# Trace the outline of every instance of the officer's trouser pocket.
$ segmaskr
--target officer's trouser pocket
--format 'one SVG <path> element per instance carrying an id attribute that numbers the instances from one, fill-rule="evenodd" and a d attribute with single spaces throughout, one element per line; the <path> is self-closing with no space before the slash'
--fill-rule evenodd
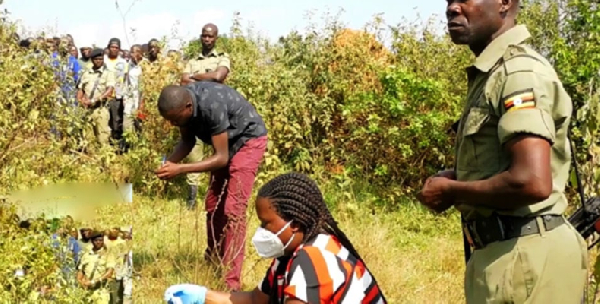
<path id="1" fill-rule="evenodd" d="M 550 231 L 502 242 L 494 243 L 481 250 L 475 251 L 467 269 L 465 290 L 467 303 L 525 303 L 532 304 L 543 303 L 580 304 L 582 298 L 587 277 L 586 263 L 587 253 L 582 246 L 580 238 L 568 224 L 564 224 Z"/>
<path id="2" fill-rule="evenodd" d="M 94 132 L 97 139 L 101 144 L 105 144 L 109 142 L 110 134 L 111 131 L 109 126 L 110 118 L 110 114 L 109 109 L 105 106 L 100 106 L 91 110 L 92 112 L 90 116 L 94 129 Z"/>

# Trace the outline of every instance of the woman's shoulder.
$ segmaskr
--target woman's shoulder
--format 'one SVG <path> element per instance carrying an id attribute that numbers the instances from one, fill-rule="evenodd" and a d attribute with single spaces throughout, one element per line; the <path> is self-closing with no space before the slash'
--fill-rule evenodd
<path id="1" fill-rule="evenodd" d="M 290 261 L 292 268 L 299 266 L 311 266 L 316 265 L 323 266 L 331 264 L 332 265 L 339 265 L 339 261 L 346 261 L 349 256 L 348 252 L 334 236 L 326 234 L 319 234 L 299 247 L 292 256 Z"/>
<path id="2" fill-rule="evenodd" d="M 319 234 L 305 243 L 295 252 L 319 252 L 328 255 L 332 254 L 336 256 L 339 255 L 343 258 L 347 256 L 348 254 L 347 250 L 335 236 L 328 234 Z"/>

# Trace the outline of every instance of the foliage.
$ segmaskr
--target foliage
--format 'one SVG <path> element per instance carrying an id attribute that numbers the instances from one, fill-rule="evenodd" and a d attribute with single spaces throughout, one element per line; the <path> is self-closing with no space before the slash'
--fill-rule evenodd
<path id="1" fill-rule="evenodd" d="M 269 147 L 257 181 L 258 185 L 283 170 L 293 169 L 310 173 L 319 178 L 335 181 L 342 192 L 356 181 L 371 185 L 376 199 L 368 201 L 394 210 L 409 200 L 427 176 L 453 164 L 453 137 L 447 130 L 458 117 L 466 89 L 465 67 L 474 59 L 468 49 L 451 43 L 447 36 L 438 31 L 439 20 L 412 23 L 405 20 L 398 25 L 388 25 L 378 16 L 361 31 L 349 30 L 339 19 L 339 15 L 326 15 L 321 26 L 314 22 L 302 33 L 293 31 L 273 44 L 249 29 L 243 29 L 237 14 L 231 31 L 217 41 L 218 46 L 232 56 L 232 71 L 226 82 L 248 98 L 262 115 L 269 129 Z M 178 132 L 161 118 L 156 107 L 157 96 L 164 85 L 175 82 L 178 67 L 157 69 L 145 77 L 147 118 L 140 136 L 131 137 L 133 146 L 129 153 L 118 157 L 112 149 L 96 147 L 85 113 L 55 105 L 58 92 L 52 70 L 20 48 L 12 38 L 13 28 L 7 20 L 0 24 L 0 85 L 4 98 L 0 112 L 0 175 L 0 188 L 7 192 L 23 187 L 70 180 L 91 181 L 121 181 L 127 179 L 134 183 L 136 193 L 155 196 L 168 188 L 153 175 L 162 156 L 170 153 L 178 138 Z M 598 9 L 587 1 L 567 0 L 554 1 L 526 0 L 518 22 L 525 23 L 533 35 L 532 44 L 551 60 L 576 106 L 573 132 L 589 193 L 596 192 L 600 151 L 598 144 L 599 117 L 597 76 L 600 69 L 600 24 Z M 199 53 L 199 41 L 192 41 L 184 51 L 189 57 Z M 182 177 L 168 184 L 169 189 L 175 193 L 184 183 Z M 54 124 L 64 135 L 58 139 L 50 131 Z M 386 31 L 392 34 L 388 42 L 381 42 Z M 0 254 L 7 252 L 5 247 L 0 247 Z"/>

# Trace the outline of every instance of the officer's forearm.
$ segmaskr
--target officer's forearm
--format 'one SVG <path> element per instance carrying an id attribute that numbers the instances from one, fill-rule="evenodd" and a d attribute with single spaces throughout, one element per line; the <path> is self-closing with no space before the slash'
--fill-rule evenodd
<path id="1" fill-rule="evenodd" d="M 167 159 L 169 161 L 173 163 L 178 163 L 182 160 L 191 152 L 194 147 L 195 143 L 195 139 L 193 140 L 187 140 L 181 139 L 175 148 L 173 152 Z"/>
<path id="2" fill-rule="evenodd" d="M 77 275 L 77 279 L 80 284 L 83 285 L 85 284 L 85 278 L 82 272 L 80 270 Z"/>
<path id="3" fill-rule="evenodd" d="M 197 81 L 201 81 L 208 80 L 217 82 L 221 82 L 219 80 L 219 76 L 217 72 L 218 71 L 213 71 L 209 72 L 203 73 L 198 73 L 191 76 L 191 78 Z"/>
<path id="4" fill-rule="evenodd" d="M 78 90 L 77 95 L 77 99 L 79 102 L 83 102 L 85 100 L 84 98 L 85 96 L 81 90 Z"/>
<path id="5" fill-rule="evenodd" d="M 537 188 L 530 185 L 536 182 L 536 177 L 526 173 L 520 172 L 514 172 L 509 170 L 485 180 L 473 181 L 450 181 L 450 186 L 447 190 L 447 194 L 454 199 L 455 204 L 463 204 L 475 206 L 486 207 L 502 210 L 513 210 L 525 206 L 537 203 L 549 197 L 531 190 Z"/>
<path id="6" fill-rule="evenodd" d="M 98 99 L 100 100 L 104 100 L 105 99 L 112 94 L 113 90 L 113 87 L 109 87 Z"/>
<path id="7" fill-rule="evenodd" d="M 191 80 L 191 75 L 188 73 L 184 73 L 181 78 L 180 81 L 180 85 L 186 85 L 193 82 L 195 81 L 192 78 Z"/>
<path id="8" fill-rule="evenodd" d="M 111 268 L 99 279 L 102 281 L 109 279 L 113 274 L 115 269 Z"/>

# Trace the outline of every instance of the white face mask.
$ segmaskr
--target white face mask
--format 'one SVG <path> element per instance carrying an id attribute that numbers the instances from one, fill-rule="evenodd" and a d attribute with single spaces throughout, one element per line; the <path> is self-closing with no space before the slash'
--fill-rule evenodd
<path id="1" fill-rule="evenodd" d="M 292 241 L 294 238 L 295 234 L 291 237 L 285 246 L 278 236 L 291 224 L 291 220 L 276 234 L 261 227 L 258 228 L 255 234 L 252 239 L 253 244 L 257 251 L 260 257 L 265 258 L 277 258 L 284 255 L 284 251 Z"/>

